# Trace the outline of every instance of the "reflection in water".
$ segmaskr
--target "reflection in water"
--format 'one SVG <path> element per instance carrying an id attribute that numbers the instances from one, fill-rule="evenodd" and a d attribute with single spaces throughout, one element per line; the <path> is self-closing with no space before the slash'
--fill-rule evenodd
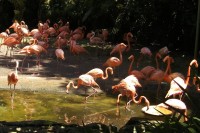
<path id="1" fill-rule="evenodd" d="M 15 90 L 11 90 L 11 107 L 12 111 L 14 107 L 14 100 Z"/>
<path id="2" fill-rule="evenodd" d="M 77 119 L 77 117 L 75 116 L 68 117 L 66 113 L 64 115 L 64 120 L 67 124 L 71 124 L 73 121 Z"/>
<path id="3" fill-rule="evenodd" d="M 123 126 L 131 117 L 149 117 L 141 112 L 141 108 L 145 105 L 140 105 L 132 104 L 129 112 L 124 106 L 126 102 L 123 98 L 121 106 L 116 107 L 116 101 L 115 97 L 110 97 L 103 94 L 99 95 L 96 97 L 89 99 L 87 103 L 84 103 L 86 97 L 82 96 L 73 94 L 67 95 L 64 93 L 49 93 L 25 91 L 21 91 L 17 90 L 13 91 L 9 91 L 1 90 L 0 97 L 0 121 L 15 121 L 38 120 L 46 120 L 53 121 L 61 123 L 70 124 L 87 124 L 97 122 L 99 122 L 107 125 L 112 124 L 119 127 Z"/>

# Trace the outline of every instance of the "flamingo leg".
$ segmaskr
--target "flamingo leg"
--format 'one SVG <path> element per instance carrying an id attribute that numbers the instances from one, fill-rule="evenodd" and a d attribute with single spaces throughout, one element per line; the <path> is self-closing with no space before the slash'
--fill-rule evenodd
<path id="1" fill-rule="evenodd" d="M 39 74 L 39 70 L 40 62 L 40 58 L 38 54 L 37 56 L 36 63 L 37 70 L 38 72 L 38 76 Z M 35 71 L 33 75 L 36 73 Z"/>
<path id="2" fill-rule="evenodd" d="M 141 52 L 137 62 L 137 68 L 138 68 L 141 61 L 143 57 L 143 53 L 142 55 Z"/>
<path id="3" fill-rule="evenodd" d="M 119 105 L 121 96 L 123 95 L 121 94 L 119 94 L 118 97 L 117 101 L 117 105 Z"/>
<path id="4" fill-rule="evenodd" d="M 159 99 L 159 93 L 161 89 L 161 82 L 158 82 L 158 86 L 157 90 L 156 99 Z"/>
<path id="5" fill-rule="evenodd" d="M 15 90 L 11 91 L 11 109 L 15 108 L 14 107 L 14 91 Z"/>
<path id="6" fill-rule="evenodd" d="M 6 54 L 5 55 L 7 56 L 9 50 L 9 46 L 7 46 Z"/>
<path id="7" fill-rule="evenodd" d="M 97 91 L 94 87 L 93 89 L 95 91 L 91 94 L 89 96 L 85 97 L 85 101 L 87 101 L 88 98 L 98 92 Z"/>
<path id="8" fill-rule="evenodd" d="M 21 73 L 22 71 L 23 65 L 25 60 L 27 57 L 27 55 L 26 55 L 23 60 L 22 62 L 21 69 Z"/>

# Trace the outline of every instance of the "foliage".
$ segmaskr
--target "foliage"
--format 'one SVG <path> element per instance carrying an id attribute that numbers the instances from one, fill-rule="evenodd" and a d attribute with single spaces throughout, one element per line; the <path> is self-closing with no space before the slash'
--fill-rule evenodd
<path id="1" fill-rule="evenodd" d="M 138 43 L 145 45 L 150 45 L 150 43 L 154 42 L 174 48 L 179 48 L 185 46 L 186 50 L 194 51 L 192 46 L 187 44 L 194 44 L 195 39 L 195 35 L 197 10 L 197 0 L 175 0 L 171 1 L 167 0 L 128 0 L 124 1 L 120 0 L 76 0 L 27 0 L 29 1 L 21 0 L 10 0 L 8 1 L 14 5 L 14 16 L 13 20 L 15 19 L 19 20 L 26 19 L 27 24 L 35 26 L 39 20 L 46 21 L 46 19 L 50 19 L 52 23 L 57 22 L 61 19 L 65 20 L 70 22 L 70 25 L 73 29 L 79 26 L 85 25 L 87 27 L 87 31 L 104 28 L 108 28 L 111 32 L 112 40 L 110 41 L 116 42 L 120 41 L 124 33 L 130 31 L 134 34 L 137 38 Z M 34 21 L 31 19 L 34 18 Z"/>

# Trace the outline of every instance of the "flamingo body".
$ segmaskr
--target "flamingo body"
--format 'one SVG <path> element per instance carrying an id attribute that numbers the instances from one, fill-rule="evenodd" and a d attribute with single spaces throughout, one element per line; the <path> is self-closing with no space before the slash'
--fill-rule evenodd
<path id="1" fill-rule="evenodd" d="M 64 51 L 62 49 L 58 48 L 55 50 L 55 54 L 58 60 L 59 59 L 65 60 Z"/>
<path id="2" fill-rule="evenodd" d="M 11 88 L 12 83 L 14 86 L 14 90 L 15 88 L 15 87 L 19 79 L 18 76 L 18 71 L 17 70 L 19 63 L 17 60 L 16 63 L 15 72 L 10 72 L 7 77 L 8 85 L 10 85 L 10 90 Z"/>

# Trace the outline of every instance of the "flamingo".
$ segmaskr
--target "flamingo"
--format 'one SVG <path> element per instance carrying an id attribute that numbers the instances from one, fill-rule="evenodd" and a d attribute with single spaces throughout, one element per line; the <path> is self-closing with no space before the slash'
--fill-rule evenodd
<path id="1" fill-rule="evenodd" d="M 141 61 L 144 56 L 148 56 L 150 59 L 152 57 L 152 53 L 150 49 L 147 47 L 142 47 L 140 51 L 140 55 L 137 62 L 137 66 L 138 68 Z"/>
<path id="2" fill-rule="evenodd" d="M 167 46 L 163 46 L 165 47 L 160 48 L 158 52 L 159 52 L 159 54 L 163 57 L 164 57 L 171 51 L 169 51 Z"/>
<path id="3" fill-rule="evenodd" d="M 133 34 L 131 32 L 127 32 L 129 33 L 124 34 L 124 40 L 126 40 L 128 44 L 126 51 L 128 51 L 126 52 L 130 51 L 131 46 L 130 45 L 131 39 L 133 38 Z"/>
<path id="4" fill-rule="evenodd" d="M 105 42 L 104 41 L 101 37 L 95 36 L 95 32 L 92 32 L 90 39 L 89 37 L 90 44 L 96 45 L 96 49 L 97 51 L 95 52 L 98 56 L 98 47 L 97 45 L 101 45 L 102 50 L 103 50 L 103 46 Z"/>
<path id="5" fill-rule="evenodd" d="M 197 69 L 198 65 L 197 60 L 193 59 L 190 63 L 188 68 L 187 77 L 185 81 L 183 78 L 182 78 L 178 76 L 171 80 L 170 84 L 170 88 L 167 93 L 165 97 L 166 98 L 167 98 L 173 95 L 173 96 L 178 95 L 179 95 L 180 99 L 182 98 L 183 91 L 180 87 L 181 85 L 183 89 L 186 89 L 190 79 L 190 75 L 191 67 L 192 66 L 194 65 Z"/>
<path id="6" fill-rule="evenodd" d="M 109 34 L 108 29 L 101 29 L 101 31 L 102 33 L 97 36 L 101 37 L 104 41 L 105 42 L 108 38 Z"/>
<path id="7" fill-rule="evenodd" d="M 133 84 L 134 84 L 135 87 L 142 87 L 142 86 L 139 81 L 137 77 L 134 75 L 130 75 L 125 78 L 120 81 L 122 81 L 129 82 Z"/>
<path id="8" fill-rule="evenodd" d="M 95 36 L 95 32 L 92 32 L 90 39 L 90 44 L 95 44 L 95 45 L 99 44 L 103 44 L 104 42 L 102 38 Z"/>
<path id="9" fill-rule="evenodd" d="M 65 60 L 64 52 L 61 48 L 57 48 L 55 51 L 55 54 L 58 60 L 59 59 Z"/>
<path id="10" fill-rule="evenodd" d="M 85 97 L 86 102 L 88 98 L 98 92 L 97 91 L 94 87 L 96 86 L 99 88 L 100 88 L 98 84 L 97 84 L 92 76 L 88 74 L 83 74 L 79 76 L 78 80 L 77 85 L 74 85 L 74 82 L 72 81 L 69 82 L 66 87 L 66 93 L 68 93 L 71 86 L 72 84 L 72 87 L 76 89 L 80 87 L 81 85 L 84 86 L 88 86 L 93 87 L 91 88 L 95 91 L 93 93 L 88 96 Z"/>
<path id="11" fill-rule="evenodd" d="M 160 54 L 158 52 L 155 57 L 156 67 L 156 68 L 152 66 L 147 66 L 143 67 L 140 71 L 144 74 L 146 78 L 149 78 L 152 73 L 156 71 L 156 69 L 159 69 L 158 58 L 161 58 Z"/>
<path id="12" fill-rule="evenodd" d="M 58 47 L 62 47 L 67 45 L 68 40 L 65 38 L 63 38 L 59 36 L 57 40 L 55 41 L 55 45 Z"/>
<path id="13" fill-rule="evenodd" d="M 140 95 L 139 100 L 136 100 L 137 95 L 136 90 L 137 85 L 135 84 L 138 82 L 137 78 L 132 75 L 125 78 L 126 79 L 121 80 L 119 84 L 112 86 L 112 88 L 114 92 L 118 91 L 121 93 L 118 96 L 117 101 L 117 105 L 119 105 L 120 99 L 123 96 L 131 97 L 131 100 L 128 101 L 126 105 L 129 105 L 131 101 L 132 101 L 137 104 L 141 103 L 142 99 L 144 99 L 147 106 L 147 111 L 149 108 L 150 103 L 149 101 L 145 96 L 141 96 Z M 135 80 L 136 78 L 136 82 Z"/>
<path id="14" fill-rule="evenodd" d="M 15 20 L 11 26 L 10 25 L 9 29 L 13 29 L 17 34 L 17 27 L 21 25 L 18 23 L 19 22 Z"/>
<path id="15" fill-rule="evenodd" d="M 38 63 L 38 68 L 39 70 L 40 60 L 40 56 L 42 52 L 45 52 L 47 55 L 47 50 L 43 47 L 41 45 L 37 45 L 37 39 L 30 39 L 30 44 L 32 45 L 28 45 L 23 48 L 19 51 L 19 53 L 24 54 L 26 54 L 25 58 L 23 60 L 21 69 L 22 71 L 23 64 L 27 56 L 28 55 L 29 55 L 33 54 L 37 56 L 37 62 L 35 63 Z"/>
<path id="16" fill-rule="evenodd" d="M 110 67 L 114 68 L 121 65 L 123 61 L 122 53 L 121 48 L 119 51 L 120 59 L 116 57 L 112 57 L 108 58 L 104 64 L 103 65 L 103 66 Z"/>
<path id="17" fill-rule="evenodd" d="M 7 78 L 8 84 L 10 87 L 10 91 L 11 89 L 11 85 L 13 84 L 14 85 L 14 89 L 15 91 L 15 87 L 19 79 L 18 72 L 18 70 L 17 70 L 19 66 L 19 61 L 18 60 L 14 61 L 16 62 L 15 71 L 13 71 L 9 73 Z"/>
<path id="18" fill-rule="evenodd" d="M 70 42 L 69 46 L 70 44 L 70 52 L 74 54 L 74 55 L 78 55 L 82 53 L 86 53 L 89 54 L 89 52 L 83 47 L 77 44 L 76 40 L 71 39 Z"/>
<path id="19" fill-rule="evenodd" d="M 69 22 L 66 22 L 64 26 L 63 23 L 63 21 L 61 20 L 57 23 L 59 24 L 59 28 L 58 29 L 59 33 L 63 32 L 64 31 L 68 33 L 70 33 L 70 31 Z"/>
<path id="20" fill-rule="evenodd" d="M 91 75 L 94 79 L 100 78 L 104 80 L 108 78 L 108 70 L 111 74 L 112 76 L 113 72 L 113 69 L 111 67 L 107 67 L 105 70 L 105 77 L 104 74 L 103 70 L 99 68 L 95 68 L 91 70 L 86 73 L 87 74 Z"/>
<path id="21" fill-rule="evenodd" d="M 42 30 L 47 30 L 49 28 L 50 20 L 48 18 L 45 23 L 44 23 L 42 27 L 44 29 Z"/>
<path id="22" fill-rule="evenodd" d="M 52 37 L 59 35 L 58 34 L 58 25 L 59 24 L 55 23 L 54 22 L 53 27 L 49 27 L 47 30 L 48 34 Z"/>
<path id="23" fill-rule="evenodd" d="M 140 80 L 144 80 L 147 78 L 145 76 L 141 71 L 137 70 L 132 70 L 132 66 L 134 61 L 134 56 L 132 55 L 130 55 L 128 59 L 131 61 L 128 71 L 129 76 L 130 75 L 134 75 Z"/>
<path id="24" fill-rule="evenodd" d="M 58 67 L 58 61 L 59 59 L 64 60 L 65 60 L 65 57 L 63 49 L 60 48 L 60 45 L 57 46 L 59 47 L 55 50 L 55 54 L 57 58 L 57 69 Z"/>
<path id="25" fill-rule="evenodd" d="M 9 48 L 11 48 L 10 53 L 10 57 L 11 55 L 11 51 L 12 53 L 13 49 L 16 45 L 21 43 L 21 38 L 19 35 L 18 38 L 12 37 L 8 36 L 10 37 L 5 38 L 4 43 L 3 41 L 2 45 L 6 45 L 7 46 L 7 50 L 5 55 L 9 54 L 8 53 Z"/>
<path id="26" fill-rule="evenodd" d="M 158 70 L 157 68 L 150 76 L 147 80 L 150 81 L 156 81 L 158 84 L 157 93 L 157 97 L 159 92 L 159 91 L 161 87 L 161 83 L 164 79 L 167 75 L 168 77 L 168 73 L 170 66 L 170 62 L 167 62 L 167 66 L 165 71 L 159 69 L 158 63 L 157 62 L 157 66 Z M 156 57 L 157 55 L 160 59 L 161 58 L 160 54 L 157 53 Z"/>
<path id="27" fill-rule="evenodd" d="M 126 48 L 128 46 L 123 43 L 120 43 L 118 44 L 114 47 L 110 53 L 110 55 L 111 55 L 116 52 L 119 52 L 120 49 L 122 53 Z"/>
<path id="28" fill-rule="evenodd" d="M 185 121 L 189 120 L 187 118 L 187 114 L 188 110 L 187 112 L 187 107 L 184 102 L 178 99 L 169 99 L 163 103 L 158 104 L 158 105 L 156 106 L 165 108 L 169 109 L 174 110 L 174 109 L 179 110 L 182 112 L 183 112 L 184 120 Z"/>

